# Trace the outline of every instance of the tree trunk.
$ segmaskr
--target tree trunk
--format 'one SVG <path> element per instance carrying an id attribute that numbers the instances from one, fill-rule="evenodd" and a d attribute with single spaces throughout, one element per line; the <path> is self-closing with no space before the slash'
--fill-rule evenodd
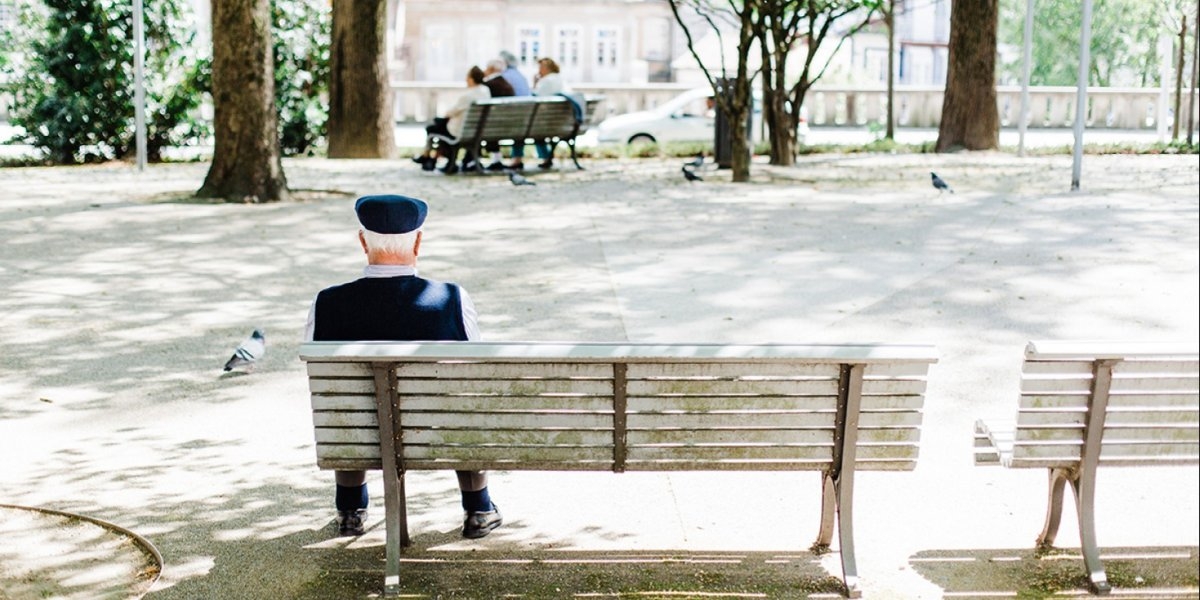
<path id="1" fill-rule="evenodd" d="M 281 162 L 275 101 L 272 53 L 270 0 L 212 0 L 213 57 L 212 74 L 215 144 L 213 162 L 197 196 L 223 198 L 232 202 L 268 202 L 286 200 L 289 194 Z"/>
<path id="2" fill-rule="evenodd" d="M 330 76 L 329 143 L 328 154 L 329 158 L 388 158 L 394 155 L 395 150 L 392 96 L 387 68 L 385 23 L 387 4 L 384 0 L 334 0 L 333 8 Z"/>
<path id="3" fill-rule="evenodd" d="M 999 117 L 996 98 L 995 79 L 995 63 L 997 46 L 998 0 L 954 0 L 952 7 L 947 80 L 936 148 L 937 152 L 959 149 L 975 150 L 996 149 L 999 144 Z"/>
<path id="4" fill-rule="evenodd" d="M 885 21 L 888 33 L 887 88 L 887 105 L 885 138 L 894 141 L 895 137 L 894 108 L 895 66 L 894 64 L 895 54 L 895 0 L 888 0 L 885 16 Z"/>

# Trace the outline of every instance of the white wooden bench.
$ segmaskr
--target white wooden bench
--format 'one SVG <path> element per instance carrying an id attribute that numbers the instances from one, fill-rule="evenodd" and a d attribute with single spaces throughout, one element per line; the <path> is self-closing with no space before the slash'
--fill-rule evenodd
<path id="1" fill-rule="evenodd" d="M 310 342 L 300 348 L 309 374 L 318 467 L 325 469 L 383 469 L 387 536 L 385 594 L 398 593 L 400 547 L 409 545 L 403 475 L 410 470 L 593 470 L 614 471 L 728 470 L 821 471 L 823 507 L 815 551 L 828 550 L 837 520 L 844 581 L 849 596 L 859 596 L 852 523 L 853 475 L 856 470 L 912 470 L 916 464 L 928 366 L 937 361 L 934 347 L 919 345 L 679 345 L 626 343 Z"/>
<path id="2" fill-rule="evenodd" d="M 1059 527 L 1065 483 L 1071 483 L 1076 501 L 1082 552 L 1092 591 L 1103 595 L 1111 590 L 1100 556 L 1093 523 L 1097 466 L 1131 466 L 1194 465 L 1200 463 L 1198 344 L 1065 342 L 1037 341 L 1026 346 L 1016 422 L 995 423 L 980 421 L 976 423 L 976 464 L 1024 468 L 1048 468 L 1050 481 L 1047 517 L 1036 544 L 1043 548 L 1052 546 Z"/>

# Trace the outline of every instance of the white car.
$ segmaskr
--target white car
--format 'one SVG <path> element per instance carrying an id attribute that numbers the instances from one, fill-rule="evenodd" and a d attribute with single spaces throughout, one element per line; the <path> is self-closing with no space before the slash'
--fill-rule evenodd
<path id="1" fill-rule="evenodd" d="M 619 115 L 606 119 L 597 126 L 597 140 L 602 143 L 625 143 L 632 144 L 656 142 L 693 141 L 713 142 L 715 133 L 715 113 L 711 103 L 713 93 L 711 88 L 703 87 L 689 90 L 652 109 Z M 756 95 L 753 121 L 756 125 L 761 122 L 760 102 Z M 806 120 L 802 115 L 800 126 L 800 143 L 804 142 L 808 127 Z M 752 131 L 752 139 L 759 139 L 759 131 Z"/>
<path id="2" fill-rule="evenodd" d="M 712 88 L 695 88 L 679 95 L 667 102 L 653 109 L 614 116 L 606 119 L 599 124 L 597 131 L 598 141 L 634 144 L 652 142 L 660 143 L 674 141 L 712 141 L 714 137 L 715 116 L 708 104 L 713 95 Z"/>

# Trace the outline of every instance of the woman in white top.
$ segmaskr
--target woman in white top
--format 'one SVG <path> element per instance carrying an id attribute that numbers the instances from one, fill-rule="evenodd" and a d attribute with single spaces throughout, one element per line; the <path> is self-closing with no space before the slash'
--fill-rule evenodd
<path id="1" fill-rule="evenodd" d="M 537 96 L 552 96 L 564 92 L 565 88 L 557 63 L 551 58 L 540 58 L 538 62 L 538 73 L 535 77 L 533 93 Z M 542 169 L 551 169 L 553 157 L 552 150 L 545 142 L 536 142 L 535 146 L 538 157 L 543 160 L 538 166 Z"/>

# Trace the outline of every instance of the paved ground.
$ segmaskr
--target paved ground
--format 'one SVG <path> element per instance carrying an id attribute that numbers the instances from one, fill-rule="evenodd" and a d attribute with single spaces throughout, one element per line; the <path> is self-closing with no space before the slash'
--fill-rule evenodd
<path id="1" fill-rule="evenodd" d="M 1040 561 L 1029 551 L 1044 514 L 1045 473 L 972 466 L 972 422 L 1012 414 L 1023 345 L 1028 339 L 1195 339 L 1200 331 L 1200 170 L 1195 157 L 1087 157 L 1083 192 L 1069 193 L 1070 157 L 1023 159 L 989 153 L 941 156 L 816 156 L 791 169 L 756 167 L 754 184 L 733 186 L 725 173 L 705 172 L 705 183 L 684 183 L 675 161 L 594 161 L 585 172 L 538 174 L 536 187 L 513 188 L 502 177 L 444 177 L 419 173 L 409 161 L 285 161 L 297 201 L 270 205 L 225 205 L 189 200 L 206 173 L 206 164 L 154 166 L 141 175 L 123 166 L 0 170 L 0 347 L 0 502 L 88 514 L 132 529 L 156 543 L 167 565 L 147 599 L 362 598 L 380 591 L 384 536 L 375 513 L 370 533 L 358 541 L 331 537 L 331 476 L 315 469 L 303 366 L 296 357 L 307 306 L 317 289 L 357 276 L 362 258 L 354 243 L 353 197 L 396 191 L 429 199 L 431 208 L 421 267 L 428 276 L 459 280 L 473 293 L 488 340 L 933 342 L 943 354 L 931 375 L 920 466 L 912 473 L 864 473 L 857 479 L 856 534 L 863 588 L 868 598 L 974 597 L 1078 592 L 1082 573 L 1070 509 L 1059 540 L 1067 554 Z M 406 555 L 404 592 L 410 598 L 758 598 L 829 597 L 837 592 L 838 554 L 816 557 L 806 551 L 817 531 L 819 476 L 739 473 L 631 474 L 496 473 L 491 487 L 508 523 L 482 542 L 463 542 L 453 476 L 435 473 L 410 475 L 413 552 Z M 1099 538 L 1119 590 L 1133 597 L 1198 597 L 1200 474 L 1195 468 L 1103 470 L 1098 495 Z M 254 373 L 226 375 L 219 370 L 234 346 L 255 326 L 267 329 L 269 353 Z M 940 195 L 929 186 L 930 169 L 948 179 L 958 193 Z M 86 598 L 88 572 L 72 582 Z"/>

